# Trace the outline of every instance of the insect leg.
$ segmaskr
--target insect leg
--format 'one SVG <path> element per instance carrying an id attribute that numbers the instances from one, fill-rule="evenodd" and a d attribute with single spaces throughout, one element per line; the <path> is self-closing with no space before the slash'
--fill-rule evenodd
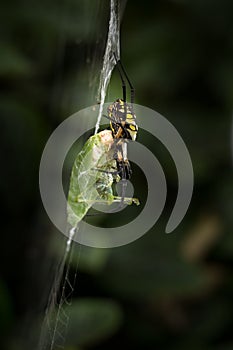
<path id="1" fill-rule="evenodd" d="M 107 170 L 103 170 L 99 168 L 92 168 L 92 170 L 93 170 L 104 173 L 114 175 L 119 175 L 119 171 L 118 170 L 114 171 Z"/>
<path id="2" fill-rule="evenodd" d="M 112 200 L 110 201 L 111 200 L 96 199 L 94 202 L 100 204 L 111 204 L 115 202 L 121 203 L 122 201 L 122 197 L 120 196 L 114 196 Z M 137 198 L 125 197 L 124 198 L 123 203 L 129 205 L 134 204 L 139 205 L 140 203 L 138 199 Z M 93 201 L 94 200 L 79 199 L 79 202 L 82 203 L 82 202 L 89 203 L 93 203 Z M 112 211 L 109 211 L 109 213 L 112 213 Z"/>

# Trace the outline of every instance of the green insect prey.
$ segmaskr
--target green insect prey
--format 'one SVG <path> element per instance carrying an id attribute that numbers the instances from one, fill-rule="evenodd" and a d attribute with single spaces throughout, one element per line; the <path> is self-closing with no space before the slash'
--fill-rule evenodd
<path id="1" fill-rule="evenodd" d="M 113 182 L 117 182 L 121 179 L 116 170 L 116 161 L 113 157 L 113 145 L 114 141 L 110 130 L 103 130 L 89 138 L 76 158 L 73 165 L 68 196 L 67 211 L 67 222 L 73 227 L 77 227 L 77 225 L 84 217 L 93 204 L 97 203 L 110 204 L 123 201 L 126 204 L 130 205 L 133 203 L 139 205 L 138 199 L 134 198 L 124 198 L 114 195 L 112 187 Z"/>

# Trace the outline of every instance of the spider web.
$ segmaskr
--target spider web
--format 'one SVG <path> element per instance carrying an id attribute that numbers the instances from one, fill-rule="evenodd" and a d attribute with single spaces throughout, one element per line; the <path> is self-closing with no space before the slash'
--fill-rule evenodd
<path id="1" fill-rule="evenodd" d="M 69 317 L 67 313 L 67 306 L 72 305 L 72 294 L 73 294 L 77 277 L 78 267 L 81 251 L 81 246 L 78 244 L 78 253 L 75 252 L 76 244 L 73 240 L 75 234 L 81 234 L 77 227 L 77 230 L 71 229 L 68 233 L 64 253 L 56 269 L 54 278 L 48 301 L 42 326 L 38 349 L 39 350 L 44 350 L 65 349 L 66 334 L 69 324 Z M 98 95 L 98 100 L 100 100 L 100 106 L 95 128 L 95 133 L 99 132 L 98 131 L 107 89 L 113 69 L 116 63 L 112 54 L 114 52 L 118 60 L 120 57 L 120 20 L 127 0 L 110 0 L 110 15 L 107 40 L 105 48 L 105 52 L 103 61 L 103 65 L 100 76 Z M 71 277 L 71 268 L 75 256 L 77 258 L 75 271 L 73 271 L 73 277 Z M 99 8 L 102 3 L 100 0 Z"/>
<path id="2" fill-rule="evenodd" d="M 114 52 L 118 60 L 120 57 L 120 33 L 119 2 L 116 0 L 111 0 L 110 9 L 110 16 L 108 36 L 106 46 L 103 63 L 103 67 L 101 71 L 99 90 L 100 100 L 100 104 L 99 111 L 95 128 L 95 134 L 98 132 L 99 126 L 103 111 L 103 105 L 104 105 L 107 88 L 111 77 L 112 72 L 116 63 L 113 54 Z"/>
<path id="3" fill-rule="evenodd" d="M 72 296 L 77 276 L 78 267 L 81 251 L 81 245 L 78 246 L 78 252 L 76 255 L 77 260 L 74 265 L 76 266 L 72 280 L 70 276 L 71 265 L 75 255 L 75 244 L 73 240 L 75 232 L 73 229 L 69 234 L 66 244 L 65 252 L 59 264 L 58 264 L 48 302 L 48 305 L 46 310 L 41 332 L 39 347 L 40 350 L 50 350 L 64 348 L 66 337 L 66 333 L 69 322 L 69 317 L 66 311 L 67 306 L 72 305 Z"/>

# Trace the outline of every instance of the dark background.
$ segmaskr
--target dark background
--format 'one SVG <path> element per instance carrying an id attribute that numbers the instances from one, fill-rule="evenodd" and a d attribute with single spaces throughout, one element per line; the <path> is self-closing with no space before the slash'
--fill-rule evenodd
<path id="1" fill-rule="evenodd" d="M 66 340 L 64 350 L 105 349 L 198 349 L 233 350 L 233 277 L 232 160 L 231 137 L 233 94 L 233 3 L 229 1 L 181 1 L 148 1 L 128 0 L 121 25 L 121 57 L 136 89 L 136 102 L 154 109 L 163 115 L 176 127 L 189 149 L 194 168 L 195 184 L 192 202 L 183 221 L 171 235 L 165 235 L 164 230 L 177 194 L 177 179 L 175 167 L 163 146 L 148 135 L 143 135 L 162 164 L 168 183 L 168 197 L 163 215 L 155 226 L 144 237 L 129 245 L 113 249 L 97 249 L 76 246 L 70 270 L 72 280 L 78 259 L 78 271 L 74 289 Z M 36 349 L 45 308 L 56 266 L 64 251 L 64 238 L 49 221 L 40 199 L 38 177 L 40 157 L 49 135 L 69 115 L 96 102 L 99 77 L 107 32 L 109 11 L 109 1 L 59 0 L 40 1 L 11 0 L 1 3 L 0 20 L 1 25 L 0 60 L 1 91 L 0 104 L 1 129 L 1 232 L 0 325 L 1 332 L 0 347 L 7 350 Z M 111 101 L 121 96 L 120 79 L 114 71 L 106 101 Z M 133 185 L 139 189 L 142 173 L 135 168 Z M 109 219 L 113 225 L 119 222 L 119 215 Z"/>

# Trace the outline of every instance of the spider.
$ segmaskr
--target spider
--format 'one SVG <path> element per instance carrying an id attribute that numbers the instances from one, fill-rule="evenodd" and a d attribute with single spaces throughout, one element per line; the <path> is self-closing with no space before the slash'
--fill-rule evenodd
<path id="1" fill-rule="evenodd" d="M 125 196 L 127 184 L 127 180 L 131 178 L 132 172 L 127 156 L 127 144 L 128 140 L 135 140 L 137 135 L 138 127 L 136 123 L 136 117 L 133 111 L 134 91 L 133 87 L 120 61 L 116 61 L 116 65 L 119 72 L 122 84 L 123 95 L 123 99 L 118 99 L 108 107 L 106 117 L 109 121 L 110 126 L 110 130 L 105 129 L 94 135 L 89 138 L 76 158 L 73 166 L 70 181 L 67 210 L 68 220 L 72 227 L 77 227 L 77 225 L 87 213 L 90 208 L 96 203 L 109 204 L 115 203 L 120 203 L 117 208 L 107 211 L 111 213 L 115 212 L 125 204 L 129 205 L 134 204 L 139 205 L 139 199 Z M 121 196 L 114 196 L 112 186 L 114 182 L 120 182 L 122 186 Z M 126 87 L 124 75 L 131 89 L 131 100 L 130 104 L 126 102 Z"/>
<path id="2" fill-rule="evenodd" d="M 136 116 L 133 111 L 133 107 L 135 91 L 123 66 L 120 60 L 117 61 L 116 55 L 113 54 L 116 61 L 116 66 L 118 70 L 122 83 L 123 97 L 122 99 L 118 99 L 112 104 L 108 107 L 107 114 L 103 116 L 110 120 L 110 126 L 115 143 L 114 144 L 115 150 L 113 158 L 116 160 L 117 168 L 117 172 L 122 180 L 127 180 L 131 178 L 132 172 L 130 164 L 127 158 L 127 140 L 131 140 L 135 141 L 137 136 L 138 128 L 136 121 Z M 131 93 L 130 96 L 130 104 L 126 102 L 126 87 L 124 75 L 129 85 Z"/>
<path id="3" fill-rule="evenodd" d="M 117 60 L 115 53 L 113 53 L 116 64 L 117 69 L 121 80 L 122 85 L 123 97 L 122 99 L 118 99 L 108 107 L 107 111 L 107 115 L 103 116 L 110 121 L 110 127 L 114 141 L 114 143 L 112 147 L 114 151 L 113 158 L 116 162 L 116 171 L 112 172 L 119 175 L 121 182 L 121 197 L 122 199 L 119 207 L 108 212 L 118 211 L 119 208 L 123 206 L 127 185 L 127 180 L 131 179 L 132 172 L 130 164 L 127 157 L 127 144 L 128 140 L 136 140 L 138 129 L 136 122 L 136 116 L 133 110 L 133 105 L 134 101 L 135 91 L 123 66 L 120 60 Z M 125 79 L 126 79 L 129 85 L 130 89 L 130 103 L 126 103 L 126 95 L 127 95 Z"/>

